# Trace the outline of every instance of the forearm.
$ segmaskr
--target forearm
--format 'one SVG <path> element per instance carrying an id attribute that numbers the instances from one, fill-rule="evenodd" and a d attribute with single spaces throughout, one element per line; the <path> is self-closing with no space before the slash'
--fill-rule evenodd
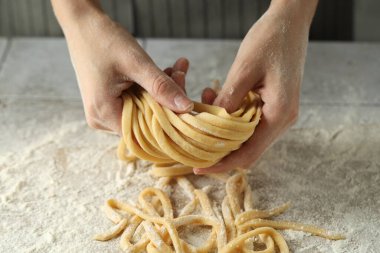
<path id="1" fill-rule="evenodd" d="M 83 20 L 87 20 L 89 19 L 96 20 L 96 17 L 100 17 L 105 15 L 101 8 L 99 0 L 51 0 L 52 5 L 57 19 L 65 33 L 72 28 L 80 25 Z"/>
<path id="2" fill-rule="evenodd" d="M 278 14 L 286 17 L 291 21 L 295 22 L 301 25 L 307 29 L 309 29 L 316 10 L 318 4 L 318 0 L 272 0 L 270 5 L 269 10 Z"/>

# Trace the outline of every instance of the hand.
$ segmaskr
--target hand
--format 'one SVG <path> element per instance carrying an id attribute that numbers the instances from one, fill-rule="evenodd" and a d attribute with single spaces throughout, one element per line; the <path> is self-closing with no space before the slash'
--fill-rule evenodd
<path id="1" fill-rule="evenodd" d="M 123 103 L 121 94 L 134 83 L 140 85 L 151 94 L 156 101 L 176 112 L 182 113 L 192 110 L 193 104 L 187 97 L 183 89 L 179 86 L 167 75 L 156 66 L 151 59 L 132 36 L 118 24 L 114 22 L 99 9 L 87 7 L 85 16 L 79 19 L 74 26 L 66 27 L 65 32 L 72 61 L 77 77 L 84 105 L 87 122 L 91 127 L 115 132 L 121 134 L 121 118 Z M 187 60 L 180 59 L 173 68 L 174 79 L 180 75 L 177 69 L 189 64 Z"/>
<path id="2" fill-rule="evenodd" d="M 298 16 L 297 8 L 293 8 L 289 5 L 280 7 L 272 3 L 271 7 L 249 31 L 242 42 L 236 57 L 232 65 L 222 89 L 218 95 L 212 90 L 208 88 L 203 91 L 202 102 L 224 107 L 229 113 L 237 110 L 249 90 L 253 90 L 260 95 L 263 102 L 261 119 L 252 137 L 243 144 L 241 148 L 231 153 L 215 165 L 208 168 L 195 168 L 193 173 L 202 174 L 226 171 L 239 167 L 246 168 L 256 161 L 269 146 L 296 121 L 298 113 L 300 87 L 302 79 L 307 45 L 310 22 L 306 22 Z"/>

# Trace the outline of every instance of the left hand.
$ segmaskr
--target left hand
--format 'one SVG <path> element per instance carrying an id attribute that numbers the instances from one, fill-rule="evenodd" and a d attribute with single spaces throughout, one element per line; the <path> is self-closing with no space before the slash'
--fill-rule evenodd
<path id="1" fill-rule="evenodd" d="M 289 4 L 285 6 L 272 3 L 268 10 L 251 28 L 242 42 L 236 57 L 232 65 L 222 89 L 217 96 L 213 90 L 208 88 L 203 91 L 202 102 L 224 107 L 229 113 L 237 110 L 244 98 L 251 89 L 260 95 L 263 102 L 261 119 L 252 137 L 245 142 L 238 150 L 234 151 L 213 166 L 206 168 L 194 168 L 194 174 L 203 174 L 227 171 L 238 167 L 246 168 L 256 161 L 270 145 L 296 121 L 299 107 L 300 86 L 302 81 L 310 23 L 304 19 L 304 13 Z"/>

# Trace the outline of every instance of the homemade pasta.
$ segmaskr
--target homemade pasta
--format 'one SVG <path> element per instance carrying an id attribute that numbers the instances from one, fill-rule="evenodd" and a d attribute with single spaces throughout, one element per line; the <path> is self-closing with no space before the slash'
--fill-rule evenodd
<path id="1" fill-rule="evenodd" d="M 138 158 L 154 163 L 152 173 L 157 176 L 170 176 L 190 174 L 194 167 L 200 168 L 212 166 L 231 152 L 239 148 L 253 133 L 260 119 L 261 113 L 261 101 L 258 95 L 250 91 L 238 110 L 230 114 L 223 108 L 211 105 L 194 102 L 194 108 L 191 113 L 177 114 L 159 104 L 144 90 L 138 87 L 131 87 L 124 96 L 124 103 L 122 117 L 122 127 L 123 137 L 120 142 L 118 150 L 119 159 L 130 161 Z"/>
<path id="2" fill-rule="evenodd" d="M 148 93 L 140 88 L 136 87 L 128 91 L 124 98 L 122 125 L 123 137 L 119 144 L 118 153 L 121 160 L 132 161 L 137 158 L 150 161 L 154 164 L 152 174 L 159 177 L 156 187 L 145 188 L 139 195 L 137 204 L 132 204 L 112 199 L 108 200 L 105 207 L 105 214 L 115 225 L 105 232 L 95 236 L 95 240 L 106 241 L 120 236 L 120 247 L 125 252 L 182 252 L 186 253 L 229 252 L 252 252 L 269 253 L 278 251 L 282 253 L 290 252 L 283 236 L 276 230 L 287 229 L 302 231 L 333 240 L 343 239 L 342 235 L 330 235 L 327 231 L 313 226 L 285 221 L 275 221 L 270 218 L 279 215 L 289 208 L 290 204 L 286 203 L 272 210 L 259 210 L 254 208 L 252 192 L 244 172 L 238 171 L 231 176 L 224 174 L 210 176 L 217 180 L 222 180 L 225 184 L 225 198 L 221 201 L 212 201 L 208 194 L 209 187 L 197 189 L 185 175 L 192 172 L 193 167 L 207 167 L 216 163 L 231 152 L 239 148 L 253 133 L 259 121 L 261 113 L 261 104 L 259 96 L 251 91 L 247 96 L 240 109 L 230 115 L 222 108 L 195 102 L 194 110 L 190 113 L 178 115 L 156 103 Z M 211 228 L 208 236 L 202 245 L 194 245 L 181 238 L 179 231 L 183 227 L 194 225 Z M 175 216 L 171 198 L 163 189 L 174 182 L 181 188 L 189 200 Z M 258 245 L 264 246 L 265 249 L 258 249 Z"/>
<path id="3" fill-rule="evenodd" d="M 309 225 L 285 221 L 270 220 L 273 217 L 279 215 L 289 207 L 289 202 L 271 210 L 262 210 L 254 209 L 251 190 L 247 182 L 246 176 L 243 172 L 239 171 L 227 179 L 226 186 L 226 195 L 222 202 L 213 207 L 213 203 L 204 189 L 196 189 L 187 177 L 167 177 L 159 180 L 156 187 L 145 188 L 138 197 L 138 203 L 134 205 L 111 199 L 107 201 L 105 210 L 106 216 L 116 224 L 104 233 L 95 236 L 96 240 L 105 241 L 117 237 L 121 234 L 120 245 L 125 252 L 193 252 L 197 253 L 206 252 L 248 252 L 273 253 L 278 251 L 282 253 L 289 252 L 288 246 L 282 235 L 277 230 L 288 229 L 306 232 L 314 235 L 333 240 L 345 239 L 342 235 L 333 235 L 322 229 Z M 178 235 L 180 227 L 189 225 L 207 226 L 212 229 L 203 245 L 195 246 L 187 242 Z M 185 193 L 189 200 L 175 218 L 174 211 L 169 195 L 162 190 L 172 182 L 177 183 Z M 141 233 L 139 240 L 132 242 L 135 233 Z M 256 250 L 257 245 L 265 245 L 265 250 Z M 198 207 L 202 210 L 199 214 L 195 212 Z M 140 232 L 136 231 L 140 228 Z"/>

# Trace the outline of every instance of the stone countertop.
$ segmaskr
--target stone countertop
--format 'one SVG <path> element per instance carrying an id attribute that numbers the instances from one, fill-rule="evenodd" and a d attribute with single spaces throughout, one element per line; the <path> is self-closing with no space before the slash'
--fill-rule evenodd
<path id="1" fill-rule="evenodd" d="M 9 40 L 0 38 L 0 180 L 0 252 L 117 252 L 117 242 L 103 243 L 91 241 L 91 235 L 109 225 L 98 208 L 108 197 L 115 196 L 123 198 L 136 196 L 133 185 L 142 178 L 139 174 L 126 169 L 115 157 L 116 137 L 88 129 L 85 122 L 80 96 L 64 39 L 22 38 Z M 333 242 L 299 233 L 284 232 L 293 252 L 375 252 L 380 246 L 378 239 L 380 234 L 380 117 L 380 44 L 348 43 L 310 43 L 300 104 L 300 116 L 297 124 L 272 146 L 255 167 L 250 178 L 259 207 L 268 207 L 290 199 L 295 206 L 284 215 L 285 219 L 301 221 L 344 232 L 349 239 L 343 241 Z M 189 95 L 194 99 L 198 99 L 202 88 L 208 86 L 213 79 L 223 80 L 238 48 L 240 41 L 222 40 L 183 40 L 145 39 L 139 41 L 160 67 L 165 67 L 181 56 L 189 58 L 191 65 L 187 83 Z"/>

